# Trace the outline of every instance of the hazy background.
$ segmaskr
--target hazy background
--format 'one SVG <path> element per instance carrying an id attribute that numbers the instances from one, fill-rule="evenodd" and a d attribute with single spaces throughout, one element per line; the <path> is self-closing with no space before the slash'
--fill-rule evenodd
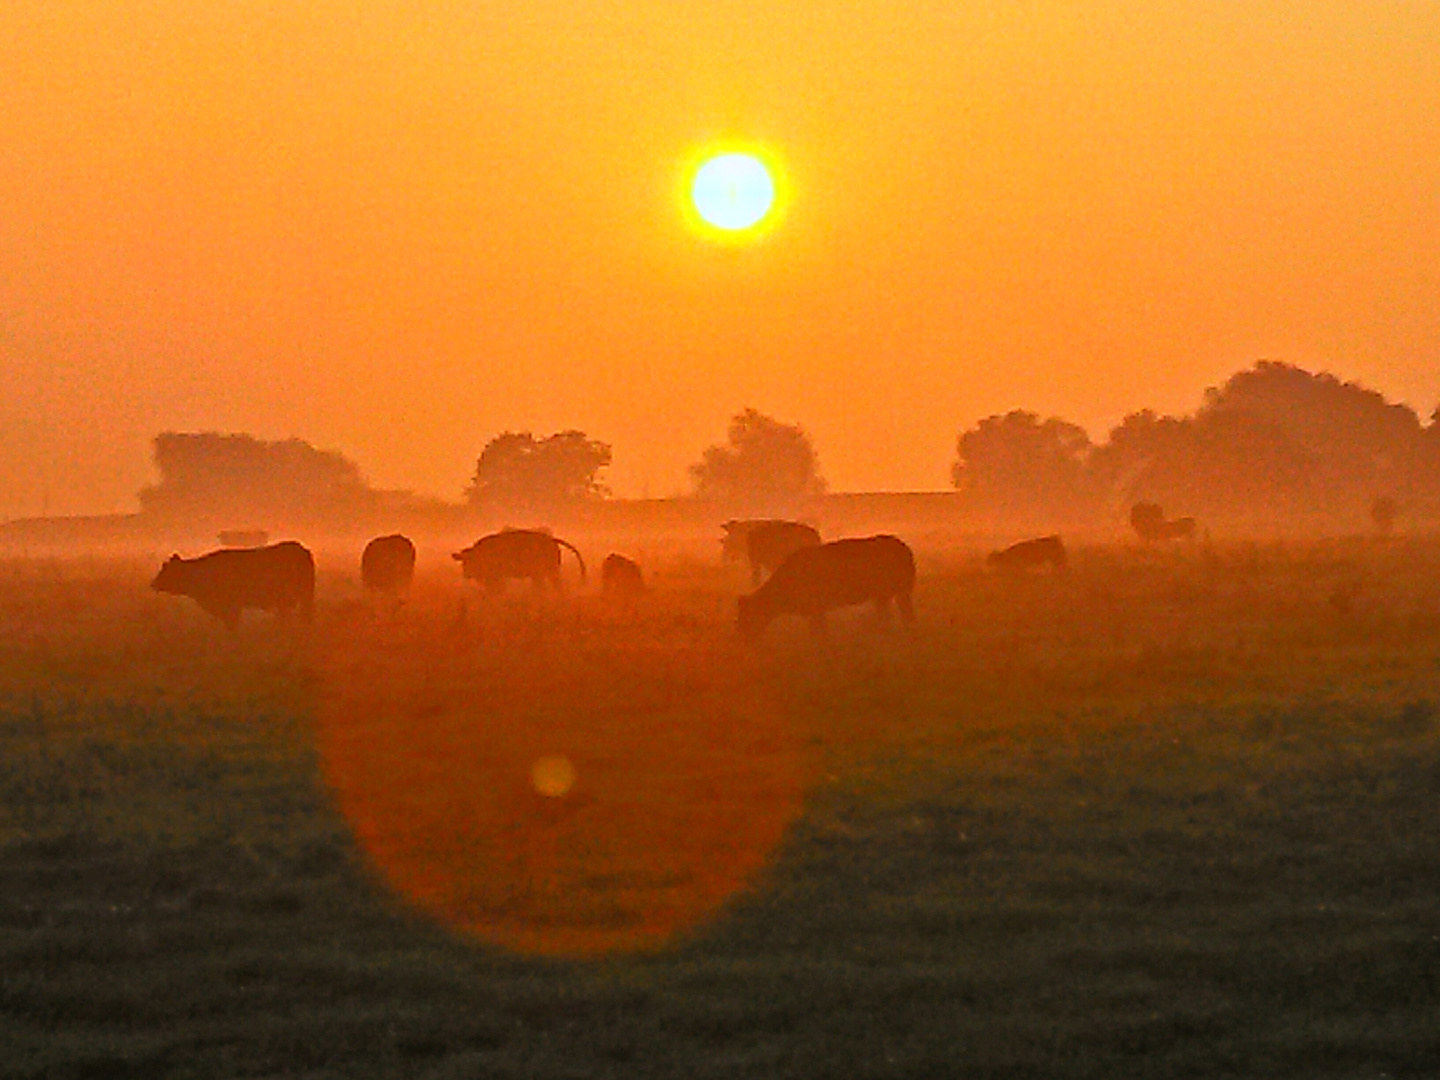
<path id="1" fill-rule="evenodd" d="M 1205 386 L 1264 356 L 1354 377 L 1429 416 L 1440 394 L 1440 5 L 1422 0 L 825 3 L 722 0 L 698 10 L 666 0 L 288 3 L 232 0 L 7 0 L 0 20 L 0 515 L 127 510 L 152 474 L 149 439 L 159 430 L 240 430 L 344 449 L 377 485 L 458 497 L 487 438 L 505 428 L 582 429 L 616 447 L 610 485 L 622 496 L 681 490 L 686 468 L 746 404 L 809 428 L 833 489 L 943 488 L 960 428 L 1015 406 L 1084 423 L 1096 438 L 1130 409 L 1193 410 Z M 700 142 L 729 133 L 765 140 L 788 161 L 795 197 L 789 221 L 762 247 L 715 249 L 687 234 L 678 205 L 679 160 Z"/>

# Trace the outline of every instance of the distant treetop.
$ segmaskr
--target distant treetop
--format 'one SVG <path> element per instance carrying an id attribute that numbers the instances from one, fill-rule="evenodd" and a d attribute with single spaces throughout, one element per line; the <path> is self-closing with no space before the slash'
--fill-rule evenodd
<path id="1" fill-rule="evenodd" d="M 726 444 L 710 446 L 690 469 L 695 495 L 747 513 L 792 512 L 826 490 L 826 483 L 820 475 L 818 458 L 810 436 L 797 424 L 785 424 L 750 407 L 731 418 Z"/>
<path id="2" fill-rule="evenodd" d="M 538 439 L 530 432 L 504 432 L 490 440 L 483 449 L 464 497 L 472 506 L 507 510 L 536 511 L 609 496 L 609 489 L 597 478 L 600 471 L 612 463 L 611 445 L 589 438 L 584 432 L 571 430 Z"/>

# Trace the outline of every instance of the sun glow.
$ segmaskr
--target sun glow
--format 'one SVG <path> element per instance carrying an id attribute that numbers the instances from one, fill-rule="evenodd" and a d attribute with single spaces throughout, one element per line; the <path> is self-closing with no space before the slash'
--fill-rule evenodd
<path id="1" fill-rule="evenodd" d="M 696 153 L 687 163 L 684 173 L 686 188 L 683 201 L 687 217 L 693 229 L 710 239 L 725 242 L 747 241 L 769 233 L 778 221 L 785 202 L 784 174 L 774 156 L 751 146 L 715 146 L 711 145 Z"/>

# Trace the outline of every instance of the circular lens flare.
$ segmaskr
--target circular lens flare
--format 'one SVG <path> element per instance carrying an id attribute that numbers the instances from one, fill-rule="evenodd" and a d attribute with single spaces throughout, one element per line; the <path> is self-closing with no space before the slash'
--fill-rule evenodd
<path id="1" fill-rule="evenodd" d="M 737 232 L 749 229 L 761 222 L 769 213 L 775 201 L 775 183 L 764 163 L 751 154 L 737 152 L 723 154 L 706 161 L 696 172 L 691 188 L 691 198 L 696 211 L 706 223 L 728 232 Z"/>

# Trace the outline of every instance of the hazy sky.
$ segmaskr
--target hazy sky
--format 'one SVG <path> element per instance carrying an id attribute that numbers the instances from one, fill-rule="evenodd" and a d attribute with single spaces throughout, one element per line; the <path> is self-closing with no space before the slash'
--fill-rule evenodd
<path id="1" fill-rule="evenodd" d="M 612 485 L 622 494 L 678 492 L 688 463 L 748 404 L 809 428 L 836 489 L 944 487 L 957 431 L 990 413 L 1020 406 L 1082 422 L 1096 437 L 1133 407 L 1192 410 L 1205 387 L 1259 358 L 1282 359 L 1356 378 L 1429 414 L 1440 400 L 1440 4 L 1432 0 L 721 0 L 702 5 L 655 0 L 5 0 L 0 5 L 0 515 L 125 510 L 151 474 L 148 439 L 165 428 L 298 436 L 355 457 L 374 483 L 457 497 L 485 440 L 502 429 L 582 429 L 615 445 Z M 787 219 L 762 245 L 718 248 L 688 232 L 678 196 L 681 163 L 699 145 L 725 135 L 760 140 L 786 161 L 794 196 Z"/>

